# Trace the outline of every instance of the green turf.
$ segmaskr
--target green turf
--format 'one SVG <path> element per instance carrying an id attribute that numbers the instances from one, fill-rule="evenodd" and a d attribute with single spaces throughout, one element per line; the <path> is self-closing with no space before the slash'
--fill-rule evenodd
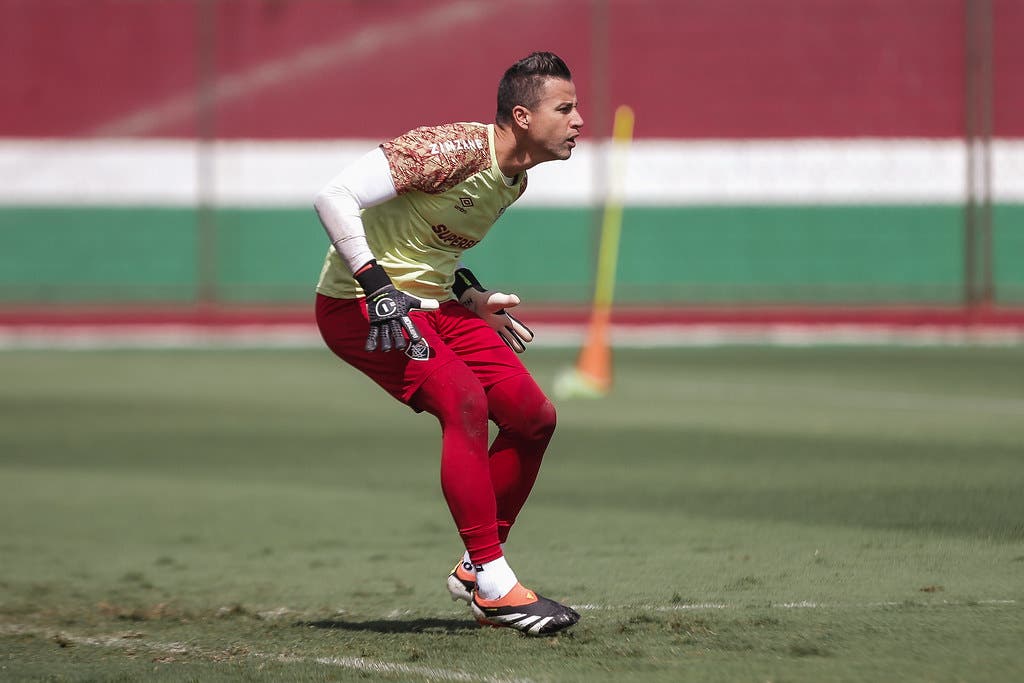
<path id="1" fill-rule="evenodd" d="M 7 352 L 0 354 L 0 680 L 86 681 L 337 680 L 725 681 L 1020 681 L 1024 674 L 1024 348 L 727 348 L 617 352 L 615 393 L 605 400 L 558 402 L 560 424 L 536 489 L 511 539 L 507 554 L 525 584 L 579 607 L 584 619 L 570 635 L 538 640 L 475 626 L 463 605 L 450 602 L 442 583 L 460 548 L 438 485 L 439 432 L 434 421 L 394 403 L 324 351 Z M 544 386 L 573 358 L 568 351 L 536 349 L 526 357 Z"/>

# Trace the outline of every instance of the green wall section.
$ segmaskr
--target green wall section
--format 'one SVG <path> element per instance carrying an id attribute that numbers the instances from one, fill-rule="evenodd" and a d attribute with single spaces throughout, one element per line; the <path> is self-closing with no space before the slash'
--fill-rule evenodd
<path id="1" fill-rule="evenodd" d="M 997 205 L 993 212 L 994 231 L 993 238 L 993 266 L 997 291 L 997 300 L 1008 303 L 1024 304 L 1024 205 Z"/>
<path id="2" fill-rule="evenodd" d="M 194 210 L 146 208 L 4 208 L 0 214 L 0 301 L 68 301 L 191 300 L 197 293 L 196 238 L 196 215 Z"/>
<path id="3" fill-rule="evenodd" d="M 963 295 L 963 210 L 956 206 L 734 206 L 726 207 L 632 207 L 624 212 L 616 295 L 622 303 L 922 304 L 959 302 Z M 308 301 L 322 262 L 327 240 L 311 209 L 220 209 L 203 214 L 194 208 L 38 208 L 0 209 L 0 303 L 192 302 L 208 291 L 224 302 L 282 303 Z M 511 288 L 535 302 L 578 303 L 590 300 L 600 224 L 598 211 L 579 208 L 519 208 L 506 213 L 483 243 L 464 257 L 488 285 Z M 997 301 L 1024 304 L 1024 204 L 996 206 L 993 241 Z"/>

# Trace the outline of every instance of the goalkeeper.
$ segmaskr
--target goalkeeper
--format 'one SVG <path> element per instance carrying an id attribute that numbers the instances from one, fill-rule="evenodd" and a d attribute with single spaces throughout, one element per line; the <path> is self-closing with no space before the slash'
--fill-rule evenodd
<path id="1" fill-rule="evenodd" d="M 468 602 L 478 621 L 537 635 L 556 633 L 576 623 L 579 614 L 522 586 L 505 558 L 503 545 L 533 486 L 556 422 L 555 410 L 518 357 L 534 334 L 509 311 L 520 303 L 516 295 L 487 290 L 461 262 L 462 253 L 482 240 L 497 219 L 527 188 L 527 170 L 545 161 L 569 159 L 583 124 L 570 71 L 557 55 L 538 51 L 510 66 L 499 83 L 495 124 L 457 123 L 418 128 L 384 143 L 342 170 L 316 197 L 314 206 L 331 242 L 317 288 L 316 317 L 322 337 L 333 352 L 417 412 L 425 411 L 438 418 L 442 430 L 441 487 L 466 551 L 447 579 L 451 595 Z M 499 427 L 494 441 L 488 445 L 488 419 Z"/>

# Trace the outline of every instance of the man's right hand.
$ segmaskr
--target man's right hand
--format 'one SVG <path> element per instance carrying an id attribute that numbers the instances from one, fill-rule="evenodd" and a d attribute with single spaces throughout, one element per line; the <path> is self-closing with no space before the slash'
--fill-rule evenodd
<path id="1" fill-rule="evenodd" d="M 408 343 L 414 344 L 422 338 L 416 327 L 409 316 L 410 311 L 414 309 L 427 310 L 436 310 L 440 304 L 434 299 L 420 299 L 397 290 L 386 273 L 374 260 L 356 272 L 355 277 L 366 294 L 367 313 L 370 327 L 365 347 L 366 351 L 380 350 L 386 353 L 394 349 L 404 349 Z M 408 342 L 403 334 L 403 329 L 408 338 Z"/>

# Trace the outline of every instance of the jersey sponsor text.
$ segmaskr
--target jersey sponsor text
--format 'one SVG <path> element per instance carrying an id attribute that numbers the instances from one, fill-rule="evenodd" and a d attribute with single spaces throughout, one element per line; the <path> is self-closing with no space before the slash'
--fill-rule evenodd
<path id="1" fill-rule="evenodd" d="M 432 155 L 463 150 L 480 150 L 484 149 L 484 141 L 480 139 L 470 139 L 460 138 L 452 140 L 439 141 L 431 143 L 430 154 Z"/>
<path id="2" fill-rule="evenodd" d="M 441 224 L 431 226 L 431 230 L 436 234 L 441 241 L 452 246 L 464 249 L 469 249 L 480 241 L 463 237 L 450 231 L 446 225 Z"/>

